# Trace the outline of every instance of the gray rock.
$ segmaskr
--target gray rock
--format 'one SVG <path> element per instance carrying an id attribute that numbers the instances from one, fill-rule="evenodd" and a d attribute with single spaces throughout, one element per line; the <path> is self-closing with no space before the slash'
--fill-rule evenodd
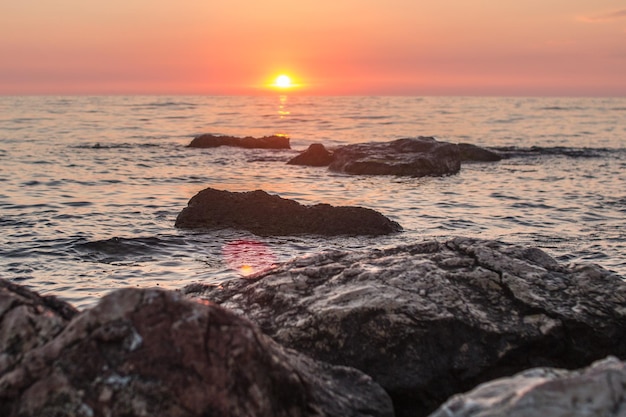
<path id="1" fill-rule="evenodd" d="M 281 149 L 290 149 L 289 139 L 287 136 L 279 135 L 275 135 L 258 138 L 250 137 L 239 137 L 216 135 L 208 134 L 204 134 L 194 138 L 188 147 L 206 148 L 210 148 L 222 146 L 227 146 L 247 148 Z"/>
<path id="2" fill-rule="evenodd" d="M 398 416 L 423 416 L 433 411 L 453 394 L 467 391 L 480 383 L 538 366 L 578 368 L 611 354 L 626 358 L 626 284 L 622 278 L 595 265 L 562 266 L 541 250 L 467 238 L 457 238 L 445 242 L 429 241 L 406 246 L 357 252 L 331 252 L 294 260 L 249 280 L 235 280 L 216 287 L 196 285 L 184 289 L 190 295 L 210 299 L 251 319 L 267 334 L 280 343 L 327 362 L 355 367 L 370 375 L 390 393 Z"/>
<path id="3" fill-rule="evenodd" d="M 368 208 L 345 206 L 336 207 L 326 204 L 319 204 L 311 206 L 305 206 L 291 200 L 284 199 L 276 195 L 271 195 L 261 190 L 238 193 L 207 188 L 193 197 L 177 217 L 175 226 L 181 228 L 232 228 L 246 230 L 256 234 L 265 236 L 278 235 L 284 236 L 289 235 L 312 234 L 331 236 L 336 235 L 380 235 L 401 231 L 400 225 L 377 212 Z"/>
<path id="4" fill-rule="evenodd" d="M 457 145 L 445 142 L 440 142 L 431 137 L 400 139 L 389 142 L 356 144 L 343 146 L 336 149 L 333 154 L 333 162 L 328 166 L 330 170 L 349 174 L 370 175 L 391 175 L 419 177 L 424 176 L 440 176 L 454 174 L 460 170 L 461 162 L 459 150 Z"/>
<path id="5" fill-rule="evenodd" d="M 393 416 L 391 401 L 385 392 L 367 376 L 354 369 L 320 363 L 294 351 L 283 348 L 264 335 L 248 321 L 214 304 L 187 300 L 177 293 L 159 290 L 123 289 L 104 297 L 98 305 L 75 316 L 63 330 L 43 345 L 35 345 L 10 369 L 0 369 L 0 415 L 5 417 L 56 416 L 147 416 L 180 417 L 222 416 L 229 417 L 322 416 L 350 417 Z"/>
<path id="6" fill-rule="evenodd" d="M 626 417 L 626 364 L 613 357 L 609 357 L 581 370 L 576 371 L 548 368 L 537 368 L 525 371 L 509 378 L 503 378 L 483 384 L 465 394 L 454 396 L 429 417 L 498 417 L 503 416 L 526 417 L 546 416 L 555 417 Z"/>
<path id="7" fill-rule="evenodd" d="M 316 143 L 310 145 L 309 148 L 295 157 L 289 160 L 287 164 L 293 165 L 316 166 L 328 166 L 332 162 L 333 158 L 333 154 L 325 148 L 323 144 Z"/>

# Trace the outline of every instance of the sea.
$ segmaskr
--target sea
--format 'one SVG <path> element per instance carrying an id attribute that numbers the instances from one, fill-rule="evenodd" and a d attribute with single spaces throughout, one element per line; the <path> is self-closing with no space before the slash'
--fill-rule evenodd
<path id="1" fill-rule="evenodd" d="M 127 287 L 179 289 L 190 283 L 218 284 L 227 280 L 241 279 L 285 261 L 329 250 L 355 251 L 464 236 L 497 240 L 541 249 L 564 264 L 595 263 L 626 277 L 626 98 L 440 97 L 329 97 L 278 95 L 248 97 L 164 96 L 0 96 L 0 276 L 46 295 L 55 295 L 81 309 L 93 306 L 102 296 L 115 289 Z M 261 190 L 308 205 L 322 203 L 372 208 L 403 225 L 404 232 L 381 237 L 317 236 L 260 237 L 241 230 L 179 230 L 173 226 L 177 215 L 195 194 L 208 187 L 236 192 Z M 330 148 L 353 143 L 378 142 L 429 135 L 442 141 L 470 143 L 503 152 L 508 157 L 499 162 L 464 164 L 458 174 L 440 177 L 357 176 L 331 172 L 324 168 L 286 165 L 288 160 L 315 142 Z M 195 136 L 206 133 L 257 137 L 283 133 L 290 138 L 290 150 L 266 150 L 225 147 L 204 149 L 186 147 Z"/>

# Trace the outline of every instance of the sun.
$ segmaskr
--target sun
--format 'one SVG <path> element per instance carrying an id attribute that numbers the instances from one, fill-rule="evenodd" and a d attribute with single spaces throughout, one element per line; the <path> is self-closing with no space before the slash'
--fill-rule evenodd
<path id="1" fill-rule="evenodd" d="M 291 79 L 288 75 L 282 74 L 275 79 L 275 81 L 274 85 L 279 88 L 283 89 L 287 89 L 293 87 L 293 84 Z"/>

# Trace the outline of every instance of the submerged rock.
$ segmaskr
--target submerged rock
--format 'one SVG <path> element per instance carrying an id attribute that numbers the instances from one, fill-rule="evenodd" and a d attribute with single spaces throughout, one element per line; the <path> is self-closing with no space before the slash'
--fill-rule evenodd
<path id="1" fill-rule="evenodd" d="M 626 363 L 610 357 L 578 371 L 548 368 L 537 368 L 525 371 L 509 378 L 503 378 L 486 383 L 465 394 L 454 396 L 429 417 L 499 417 L 504 416 L 527 417 L 546 416 L 557 417 L 622 416 L 626 415 Z"/>
<path id="2" fill-rule="evenodd" d="M 499 154 L 491 150 L 476 146 L 476 145 L 465 143 L 459 143 L 458 146 L 460 153 L 461 161 L 464 162 L 496 162 L 502 160 L 502 156 Z"/>
<path id="3" fill-rule="evenodd" d="M 288 164 L 293 165 L 316 166 L 327 166 L 333 161 L 333 156 L 331 152 L 327 150 L 323 144 L 315 143 L 317 144 L 311 144 L 307 150 L 301 153 L 287 162 Z"/>
<path id="4" fill-rule="evenodd" d="M 271 195 L 261 190 L 237 193 L 207 188 L 193 197 L 177 217 L 175 226 L 181 228 L 232 228 L 246 230 L 253 233 L 266 236 L 277 235 L 283 236 L 305 234 L 330 235 L 380 235 L 401 231 L 400 225 L 377 212 L 367 208 L 347 206 L 336 207 L 326 204 L 319 204 L 311 206 L 304 206 L 292 200 L 284 199 L 276 195 Z"/>
<path id="5" fill-rule="evenodd" d="M 65 328 L 44 345 L 34 345 L 12 369 L 0 368 L 0 415 L 5 417 L 56 416 L 144 416 L 183 417 L 219 416 L 240 417 L 311 416 L 392 417 L 393 413 L 389 396 L 370 378 L 354 369 L 324 364 L 279 346 L 248 321 L 214 304 L 193 302 L 182 298 L 180 294 L 159 290 L 123 289 L 104 297 L 98 305 L 75 316 Z"/>
<path id="6" fill-rule="evenodd" d="M 208 134 L 204 134 L 194 138 L 188 147 L 207 148 L 226 146 L 249 148 L 280 149 L 290 149 L 289 138 L 283 135 L 276 135 L 261 137 L 262 138 L 247 137 L 239 138 L 241 137 L 225 136 Z"/>
<path id="7" fill-rule="evenodd" d="M 467 391 L 480 383 L 538 366 L 577 368 L 612 354 L 626 359 L 626 284 L 622 278 L 595 265 L 569 267 L 561 265 L 541 250 L 467 238 L 457 238 L 446 242 L 430 241 L 399 247 L 351 252 L 336 251 L 294 260 L 260 276 L 255 280 L 240 280 L 221 283 L 219 287 L 195 285 L 184 290 L 191 295 L 212 300 L 249 318 L 279 343 L 330 363 L 354 367 L 370 375 L 390 393 L 398 416 L 423 416 L 434 410 L 453 394 Z"/>

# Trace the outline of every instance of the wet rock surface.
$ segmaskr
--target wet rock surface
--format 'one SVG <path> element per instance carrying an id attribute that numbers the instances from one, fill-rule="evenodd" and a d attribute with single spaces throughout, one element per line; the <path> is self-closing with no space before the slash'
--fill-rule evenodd
<path id="1" fill-rule="evenodd" d="M 626 363 L 610 357 L 578 371 L 549 368 L 537 368 L 525 371 L 512 377 L 495 380 L 481 385 L 470 392 L 453 397 L 429 417 L 496 417 L 505 416 L 528 417 L 545 416 L 562 417 L 584 417 L 593 416 L 620 417 L 626 415 Z"/>
<path id="2" fill-rule="evenodd" d="M 595 265 L 563 266 L 541 250 L 467 238 L 456 238 L 445 242 L 429 241 L 394 248 L 365 250 L 361 252 L 330 252 L 289 262 L 252 280 L 231 281 L 218 287 L 193 285 L 184 290 L 188 295 L 212 300 L 249 318 L 279 343 L 330 363 L 356 367 L 372 377 L 392 395 L 397 416 L 423 416 L 433 411 L 451 395 L 469 390 L 480 383 L 535 367 L 544 366 L 575 369 L 611 354 L 626 358 L 626 284 L 622 278 Z"/>
<path id="3" fill-rule="evenodd" d="M 250 137 L 239 137 L 216 135 L 208 134 L 204 134 L 194 138 L 188 146 L 189 147 L 204 148 L 210 148 L 222 146 L 227 146 L 247 148 L 280 149 L 290 149 L 289 139 L 287 136 L 275 135 L 258 138 Z"/>
<path id="4" fill-rule="evenodd" d="M 0 368 L 0 415 L 7 417 L 20 416 L 181 416 L 352 416 L 393 416 L 391 403 L 386 393 L 367 376 L 353 369 L 321 363 L 279 346 L 248 321 L 214 304 L 189 301 L 177 293 L 158 290 L 125 289 L 116 291 L 103 298 L 97 306 L 74 316 L 61 331 L 42 344 L 35 343 L 13 366 Z M 14 292 L 2 297 L 22 302 L 21 294 Z M 2 323 L 2 332 L 6 333 L 6 317 Z"/>
<path id="5" fill-rule="evenodd" d="M 319 204 L 311 206 L 305 206 L 298 203 L 260 190 L 248 192 L 236 193 L 209 188 L 200 192 L 189 201 L 188 206 L 181 211 L 176 220 L 175 226 L 181 228 L 232 228 L 246 230 L 258 235 L 271 236 L 281 236 L 306 234 L 327 235 L 381 235 L 401 231 L 400 225 L 377 212 L 368 208 L 344 206 L 335 207 L 327 204 Z"/>

